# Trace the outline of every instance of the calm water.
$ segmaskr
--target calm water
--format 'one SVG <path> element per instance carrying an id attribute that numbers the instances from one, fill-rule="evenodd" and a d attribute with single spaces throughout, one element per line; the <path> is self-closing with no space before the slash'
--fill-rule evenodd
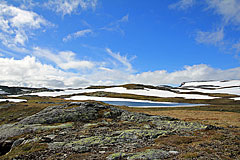
<path id="1" fill-rule="evenodd" d="M 197 104 L 181 103 L 172 103 L 166 104 L 168 103 L 164 103 L 158 102 L 160 103 L 143 102 L 139 102 L 123 101 L 103 101 L 106 103 L 113 105 L 125 106 L 134 107 L 172 107 L 187 106 L 198 106 L 203 104 Z"/>

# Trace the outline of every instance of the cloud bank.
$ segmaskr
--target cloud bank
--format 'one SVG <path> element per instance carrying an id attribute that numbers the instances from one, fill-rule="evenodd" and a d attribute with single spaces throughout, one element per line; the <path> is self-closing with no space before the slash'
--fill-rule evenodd
<path id="1" fill-rule="evenodd" d="M 240 67 L 225 70 L 217 69 L 211 67 L 205 64 L 199 64 L 201 65 L 186 66 L 181 70 L 173 72 L 168 72 L 165 70 L 160 70 L 152 72 L 144 72 L 139 74 L 133 75 L 131 75 L 130 81 L 134 83 L 141 83 L 154 85 L 167 84 L 179 84 L 183 82 L 191 81 L 212 80 L 217 80 L 236 79 L 240 79 Z"/>
<path id="2" fill-rule="evenodd" d="M 168 72 L 165 70 L 160 70 L 152 72 L 145 72 L 137 74 L 132 73 L 123 71 L 116 69 L 109 70 L 105 69 L 94 70 L 91 74 L 86 74 L 82 75 L 78 73 L 69 72 L 56 68 L 51 65 L 43 64 L 34 57 L 26 56 L 25 58 L 18 60 L 11 58 L 0 58 L 0 73 L 1 77 L 0 84 L 3 85 L 17 86 L 38 87 L 58 88 L 75 87 L 83 87 L 91 85 L 108 85 L 130 83 L 138 83 L 154 85 L 169 84 L 180 84 L 187 81 L 208 80 L 217 80 L 236 79 L 240 79 L 240 67 L 225 70 L 217 69 L 211 67 L 204 64 L 190 66 L 186 66 L 181 70 L 173 72 Z"/>

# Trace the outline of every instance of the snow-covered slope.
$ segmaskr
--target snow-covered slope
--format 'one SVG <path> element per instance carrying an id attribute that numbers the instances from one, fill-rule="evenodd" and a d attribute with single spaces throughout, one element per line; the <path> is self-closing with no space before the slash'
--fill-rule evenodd
<path id="1" fill-rule="evenodd" d="M 45 92 L 33 93 L 29 95 L 47 96 L 51 96 L 54 97 L 63 95 L 67 95 L 83 93 L 90 93 L 102 91 L 103 92 L 124 93 L 129 94 L 130 94 L 146 96 L 165 97 L 181 97 L 187 99 L 210 99 L 219 98 L 217 97 L 213 97 L 205 95 L 193 94 L 181 94 L 169 91 L 168 90 L 152 89 L 144 88 L 146 89 L 127 89 L 123 87 L 110 87 L 112 88 L 98 89 L 90 89 L 72 90 L 68 90 L 57 92 Z"/>
<path id="2" fill-rule="evenodd" d="M 1 89 L 0 90 L 0 94 L 8 94 L 6 92 Z"/>
<path id="3" fill-rule="evenodd" d="M 202 82 L 204 81 L 196 82 L 188 82 L 184 83 L 179 87 L 181 88 L 176 89 L 177 91 L 184 92 L 193 92 L 210 93 L 222 93 L 226 94 L 239 95 L 240 97 L 240 80 L 232 80 L 230 81 L 208 81 Z"/>
<path id="4" fill-rule="evenodd" d="M 28 100 L 22 99 L 0 99 L 0 102 L 6 102 L 4 101 L 15 102 L 23 102 Z"/>
<path id="5" fill-rule="evenodd" d="M 218 88 L 233 87 L 237 86 L 240 87 L 240 80 L 231 80 L 227 81 L 201 81 L 189 82 L 185 82 L 180 86 L 183 87 L 194 87 L 192 88 L 200 87 L 213 88 L 217 89 Z"/>
<path id="6" fill-rule="evenodd" d="M 68 89 L 60 91 L 46 92 L 40 92 L 27 94 L 29 95 L 48 96 L 53 97 L 65 95 L 69 95 L 85 93 L 102 92 L 108 92 L 119 93 L 139 95 L 145 96 L 164 97 L 162 98 L 175 97 L 179 97 L 187 99 L 212 99 L 221 98 L 219 97 L 215 97 L 207 95 L 205 94 L 214 93 L 222 93 L 227 94 L 236 95 L 235 99 L 233 100 L 239 100 L 238 95 L 240 98 L 240 80 L 233 80 L 229 81 L 207 81 L 191 82 L 187 82 L 183 83 L 180 87 L 175 87 L 163 86 L 159 87 L 139 85 L 132 85 L 134 84 L 128 85 L 108 87 L 104 88 L 105 87 L 97 87 L 101 89 L 92 89 L 88 88 L 82 89 Z M 129 88 L 127 87 L 132 86 Z"/>

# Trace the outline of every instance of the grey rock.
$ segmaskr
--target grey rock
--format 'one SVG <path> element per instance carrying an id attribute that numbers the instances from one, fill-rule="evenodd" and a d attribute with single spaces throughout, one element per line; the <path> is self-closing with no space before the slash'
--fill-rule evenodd
<path id="1" fill-rule="evenodd" d="M 169 153 L 169 152 L 157 149 L 148 149 L 143 152 L 129 153 L 123 153 L 121 152 L 112 154 L 107 157 L 108 160 L 117 160 L 121 159 L 134 160 L 139 160 L 137 159 L 146 160 L 156 160 L 163 159 L 171 157 Z"/>
<path id="2" fill-rule="evenodd" d="M 22 144 L 22 142 L 26 139 L 22 138 L 17 139 L 19 140 L 14 141 L 14 143 L 12 145 L 11 150 L 16 147 Z"/>
<path id="3" fill-rule="evenodd" d="M 91 149 L 85 146 L 81 146 L 77 145 L 75 146 L 74 147 L 73 145 L 72 150 L 78 153 L 82 153 L 87 152 Z"/>
<path id="4" fill-rule="evenodd" d="M 19 135 L 32 132 L 36 132 L 38 130 L 43 130 L 61 128 L 67 128 L 72 127 L 72 124 L 68 124 L 68 122 L 80 122 L 87 123 L 92 120 L 95 120 L 99 118 L 110 118 L 116 121 L 120 121 L 128 123 L 132 123 L 136 125 L 143 122 L 151 122 L 154 126 L 154 128 L 148 125 L 145 126 L 143 130 L 133 130 L 129 129 L 124 131 L 120 131 L 121 136 L 126 138 L 120 138 L 121 141 L 125 141 L 138 140 L 139 136 L 151 138 L 155 138 L 161 135 L 178 132 L 193 131 L 203 129 L 216 129 L 216 126 L 208 126 L 197 123 L 184 122 L 174 118 L 163 116 L 153 116 L 145 114 L 129 112 L 124 110 L 106 105 L 102 105 L 98 103 L 88 102 L 72 102 L 64 105 L 54 106 L 48 107 L 37 113 L 31 116 L 25 118 L 19 122 L 13 124 L 9 124 L 0 126 L 0 140 Z M 52 141 L 52 137 L 45 137 L 44 141 L 48 143 Z M 101 125 L 105 127 L 112 124 L 98 123 L 96 124 L 101 126 Z M 52 126 L 56 123 L 65 123 L 58 126 Z M 45 124 L 52 124 L 48 126 Z"/>

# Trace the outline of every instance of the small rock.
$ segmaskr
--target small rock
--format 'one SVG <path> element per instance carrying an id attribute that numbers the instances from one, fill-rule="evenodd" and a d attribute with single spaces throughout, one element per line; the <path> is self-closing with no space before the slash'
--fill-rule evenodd
<path id="1" fill-rule="evenodd" d="M 106 151 L 99 151 L 100 154 L 104 154 Z"/>
<path id="2" fill-rule="evenodd" d="M 179 154 L 179 152 L 177 151 L 169 151 L 169 154 Z"/>
<path id="3" fill-rule="evenodd" d="M 143 127 L 143 128 L 148 129 L 152 128 L 151 127 L 149 124 L 145 124 Z"/>
<path id="4" fill-rule="evenodd" d="M 219 127 L 211 125 L 207 125 L 206 130 L 218 130 L 225 129 L 223 127 Z"/>
<path id="5" fill-rule="evenodd" d="M 48 143 L 53 141 L 53 139 L 57 136 L 55 135 L 48 135 L 46 136 L 41 138 L 41 142 Z"/>
<path id="6" fill-rule="evenodd" d="M 240 128 L 237 126 L 229 125 L 228 128 Z"/>
<path id="7" fill-rule="evenodd" d="M 108 156 L 107 159 L 110 160 L 118 160 L 123 158 L 126 154 L 121 152 L 117 153 L 115 153 Z"/>
<path id="8" fill-rule="evenodd" d="M 58 134 L 60 135 L 66 135 L 68 133 L 64 131 L 63 131 Z"/>
<path id="9" fill-rule="evenodd" d="M 11 150 L 15 147 L 19 146 L 21 143 L 22 145 L 22 143 L 24 140 L 24 138 L 21 138 L 15 141 L 14 142 L 12 145 Z"/>
<path id="10" fill-rule="evenodd" d="M 88 152 L 90 149 L 88 147 L 84 146 L 83 146 L 75 145 L 77 146 L 73 146 L 72 149 L 74 151 L 80 153 Z"/>

